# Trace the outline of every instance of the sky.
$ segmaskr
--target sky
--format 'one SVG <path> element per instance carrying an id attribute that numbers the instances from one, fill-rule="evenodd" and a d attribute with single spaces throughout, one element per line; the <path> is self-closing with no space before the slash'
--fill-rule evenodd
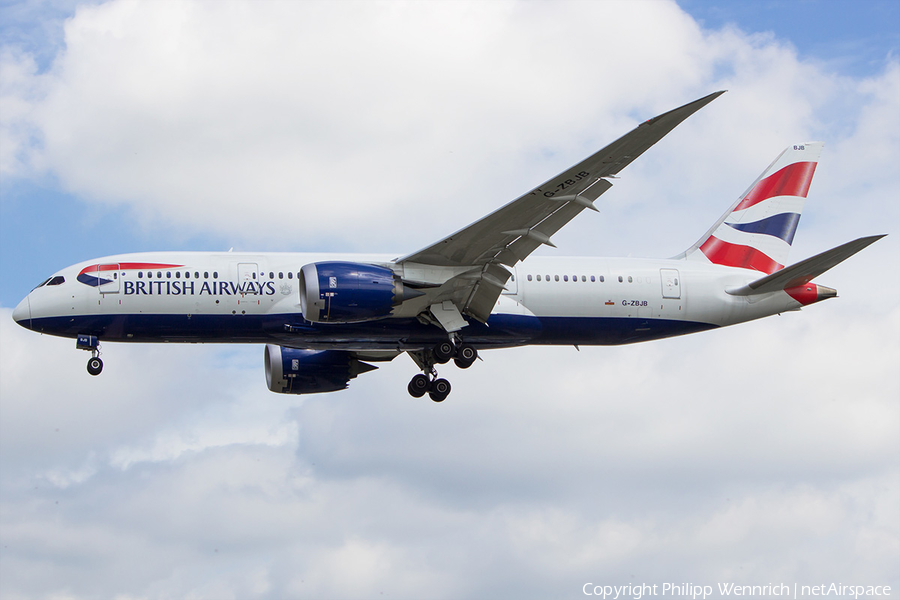
<path id="1" fill-rule="evenodd" d="M 4 598 L 584 598 L 583 586 L 680 583 L 892 586 L 892 597 L 900 597 L 900 119 L 900 6 L 895 2 L 459 2 L 79 2 L 0 2 L 0 595 Z M 92 379 L 72 341 L 36 335 L 14 324 L 10 311 L 30 289 L 64 266 L 108 254 L 160 250 L 412 252 L 464 226 L 560 172 L 652 116 L 720 89 L 729 90 L 624 170 L 593 212 L 568 225 L 541 254 L 668 257 L 690 247 L 787 144 L 821 139 L 826 144 L 792 249 L 793 262 L 867 234 L 889 236 L 817 279 L 840 296 L 802 311 L 730 328 L 640 345 L 605 348 L 527 348 L 486 352 L 470 370 L 447 369 L 454 391 L 443 404 L 409 398 L 404 387 L 417 368 L 405 355 L 355 380 L 345 392 L 295 397 L 272 394 L 265 387 L 261 346 L 105 344 L 103 375 Z"/>

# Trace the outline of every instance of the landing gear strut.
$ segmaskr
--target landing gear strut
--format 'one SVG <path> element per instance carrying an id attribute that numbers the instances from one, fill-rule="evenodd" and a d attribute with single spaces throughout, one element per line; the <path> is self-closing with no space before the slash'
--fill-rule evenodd
<path id="1" fill-rule="evenodd" d="M 430 398 L 435 402 L 442 402 L 449 395 L 451 388 L 450 382 L 439 377 L 434 364 L 446 364 L 452 357 L 459 368 L 469 368 L 478 357 L 477 350 L 469 344 L 463 344 L 458 339 L 454 339 L 440 343 L 430 350 L 423 350 L 409 353 L 413 359 L 423 372 L 414 376 L 408 385 L 408 391 L 411 396 L 418 398 L 428 393 Z"/>

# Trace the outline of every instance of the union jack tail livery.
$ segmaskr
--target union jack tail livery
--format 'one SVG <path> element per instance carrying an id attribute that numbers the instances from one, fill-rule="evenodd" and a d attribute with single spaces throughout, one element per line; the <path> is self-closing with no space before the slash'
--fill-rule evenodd
<path id="1" fill-rule="evenodd" d="M 736 202 L 683 257 L 687 259 L 708 261 L 719 265 L 752 269 L 768 274 L 781 270 L 787 262 L 788 255 L 823 145 L 820 141 L 788 146 Z"/>

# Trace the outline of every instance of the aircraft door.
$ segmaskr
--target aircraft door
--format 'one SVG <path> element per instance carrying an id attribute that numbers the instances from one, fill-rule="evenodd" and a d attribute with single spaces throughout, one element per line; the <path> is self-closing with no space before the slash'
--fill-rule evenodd
<path id="1" fill-rule="evenodd" d="M 98 265 L 96 273 L 92 273 L 98 278 L 98 290 L 101 294 L 114 293 L 119 293 L 121 275 L 120 270 L 120 266 L 117 262 L 116 264 L 108 264 Z"/>
<path id="2" fill-rule="evenodd" d="M 236 299 L 238 305 L 250 304 L 259 305 L 260 301 L 259 294 L 260 287 L 259 276 L 260 276 L 258 263 L 237 263 L 237 273 L 238 295 Z"/>
<path id="3" fill-rule="evenodd" d="M 251 282 L 256 283 L 257 279 L 258 269 L 257 263 L 238 263 L 238 284 L 243 288 L 246 283 Z"/>
<path id="4" fill-rule="evenodd" d="M 662 289 L 662 297 L 665 299 L 681 299 L 681 288 L 679 271 L 676 269 L 660 269 Z"/>

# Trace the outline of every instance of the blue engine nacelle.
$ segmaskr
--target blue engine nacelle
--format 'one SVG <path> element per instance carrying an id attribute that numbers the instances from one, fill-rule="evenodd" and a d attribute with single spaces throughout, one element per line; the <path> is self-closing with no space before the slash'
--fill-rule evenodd
<path id="1" fill-rule="evenodd" d="M 405 286 L 400 278 L 391 269 L 374 265 L 345 262 L 321 262 L 308 264 L 301 269 L 299 282 L 301 311 L 305 319 L 312 322 L 349 323 L 373 320 L 389 316 L 394 308 L 405 300 L 424 294 Z"/>
<path id="2" fill-rule="evenodd" d="M 301 394 L 338 391 L 347 388 L 349 381 L 359 374 L 373 370 L 378 367 L 359 361 L 348 352 L 335 350 L 327 350 L 323 351 L 287 348 L 269 343 L 265 349 L 265 372 L 268 389 L 274 393 Z"/>

